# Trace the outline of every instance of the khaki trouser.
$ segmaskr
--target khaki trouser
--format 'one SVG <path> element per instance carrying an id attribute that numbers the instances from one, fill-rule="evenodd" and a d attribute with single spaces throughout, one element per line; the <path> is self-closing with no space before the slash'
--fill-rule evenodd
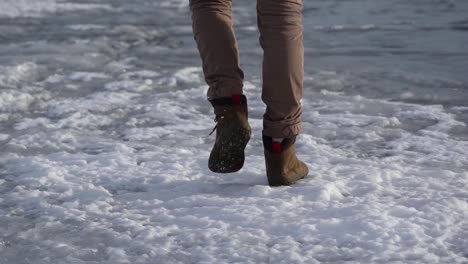
<path id="1" fill-rule="evenodd" d="M 264 51 L 262 99 L 267 106 L 263 124 L 264 128 L 263 133 L 268 136 L 278 138 L 288 138 L 299 134 L 301 127 L 301 117 L 302 113 L 300 101 L 303 93 L 303 79 L 304 57 L 302 21 L 302 0 L 257 0 L 257 10 L 258 26 L 260 33 L 260 44 Z M 208 99 L 223 97 L 228 97 L 234 94 L 242 94 L 244 74 L 240 67 L 238 47 L 233 29 L 232 12 L 232 0 L 190 0 L 190 6 L 192 11 L 193 31 L 203 63 L 203 69 L 206 81 L 209 86 Z"/>

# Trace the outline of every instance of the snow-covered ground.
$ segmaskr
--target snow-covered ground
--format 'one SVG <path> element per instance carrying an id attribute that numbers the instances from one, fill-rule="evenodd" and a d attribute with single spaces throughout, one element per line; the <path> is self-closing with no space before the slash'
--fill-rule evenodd
<path id="1" fill-rule="evenodd" d="M 249 99 L 250 121 L 255 133 L 247 148 L 245 168 L 237 174 L 219 175 L 207 170 L 207 160 L 214 138 L 207 135 L 214 126 L 212 110 L 206 99 L 199 58 L 191 34 L 190 17 L 187 0 L 98 0 L 76 1 L 34 0 L 0 0 L 0 263 L 292 263 L 468 263 L 468 44 L 468 3 L 464 0 L 443 1 L 429 0 L 402 1 L 398 0 L 306 1 L 304 13 L 306 60 L 303 134 L 298 138 L 298 153 L 311 169 L 309 177 L 290 187 L 269 188 L 266 181 L 261 140 L 261 119 L 264 107 L 260 100 L 261 58 L 255 27 L 255 2 L 248 0 L 234 0 L 238 34 L 246 77 L 245 92 Z"/>

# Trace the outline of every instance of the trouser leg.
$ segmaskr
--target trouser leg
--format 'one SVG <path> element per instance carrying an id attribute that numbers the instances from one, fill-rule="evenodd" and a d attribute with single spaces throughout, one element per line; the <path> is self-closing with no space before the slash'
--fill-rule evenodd
<path id="1" fill-rule="evenodd" d="M 207 95 L 208 99 L 212 99 L 222 97 L 228 97 L 235 94 L 242 94 L 243 82 L 244 75 L 239 65 L 239 56 L 237 44 L 233 29 L 232 12 L 232 0 L 190 0 L 190 7 L 192 12 L 193 32 L 202 60 L 205 79 L 209 87 Z"/>
<path id="2" fill-rule="evenodd" d="M 258 25 L 260 32 L 260 43 L 264 51 L 263 68 L 263 76 L 262 99 L 267 107 L 264 117 L 264 128 L 263 133 L 268 136 L 276 138 L 288 138 L 299 134 L 301 129 L 301 117 L 302 113 L 301 104 L 301 100 L 303 93 L 304 50 L 303 45 L 302 12 L 302 0 L 257 0 L 257 7 Z"/>

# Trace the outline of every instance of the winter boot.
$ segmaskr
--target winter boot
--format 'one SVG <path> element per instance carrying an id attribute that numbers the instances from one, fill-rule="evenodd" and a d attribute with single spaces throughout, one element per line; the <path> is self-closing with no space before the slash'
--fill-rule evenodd
<path id="1" fill-rule="evenodd" d="M 251 136 L 251 128 L 248 122 L 247 98 L 243 95 L 234 95 L 231 97 L 226 97 L 209 100 L 214 107 L 214 111 L 216 116 L 215 121 L 217 124 L 212 133 L 216 130 L 216 140 L 209 158 L 208 166 L 211 171 L 219 173 L 230 173 L 238 171 L 243 167 L 245 155 L 244 152 L 246 146 Z"/>
<path id="2" fill-rule="evenodd" d="M 270 186 L 290 185 L 308 175 L 308 168 L 306 164 L 298 159 L 295 152 L 295 148 L 294 144 L 296 139 L 295 137 L 283 139 L 282 142 L 276 142 L 270 137 L 263 135 L 264 150 L 266 166 L 267 177 Z"/>

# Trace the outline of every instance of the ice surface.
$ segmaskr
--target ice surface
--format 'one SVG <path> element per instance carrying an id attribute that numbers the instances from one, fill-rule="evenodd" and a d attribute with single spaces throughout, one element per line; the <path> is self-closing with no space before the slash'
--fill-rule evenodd
<path id="1" fill-rule="evenodd" d="M 297 146 L 300 157 L 310 166 L 311 176 L 290 187 L 270 188 L 266 181 L 261 138 L 263 106 L 261 100 L 261 56 L 255 28 L 255 1 L 235 0 L 235 12 L 243 67 L 246 73 L 245 92 L 249 100 L 249 117 L 254 133 L 248 147 L 245 168 L 237 174 L 221 175 L 210 173 L 206 163 L 214 138 L 207 136 L 214 125 L 211 106 L 206 101 L 206 87 L 190 28 L 188 1 L 20 1 L 0 0 L 0 263 L 399 263 L 468 263 L 468 84 L 467 73 L 466 32 L 461 30 L 468 7 L 464 1 L 388 2 L 359 0 L 306 2 L 305 17 L 306 68 L 303 127 Z"/>
<path id="2" fill-rule="evenodd" d="M 6 17 L 10 18 L 21 17 L 35 17 L 43 15 L 46 13 L 70 11 L 97 9 L 109 9 L 112 7 L 107 4 L 103 4 L 95 3 L 97 4 L 71 3 L 64 3 L 60 1 L 52 0 L 0 0 L 1 7 L 0 12 L 0 17 Z"/>

